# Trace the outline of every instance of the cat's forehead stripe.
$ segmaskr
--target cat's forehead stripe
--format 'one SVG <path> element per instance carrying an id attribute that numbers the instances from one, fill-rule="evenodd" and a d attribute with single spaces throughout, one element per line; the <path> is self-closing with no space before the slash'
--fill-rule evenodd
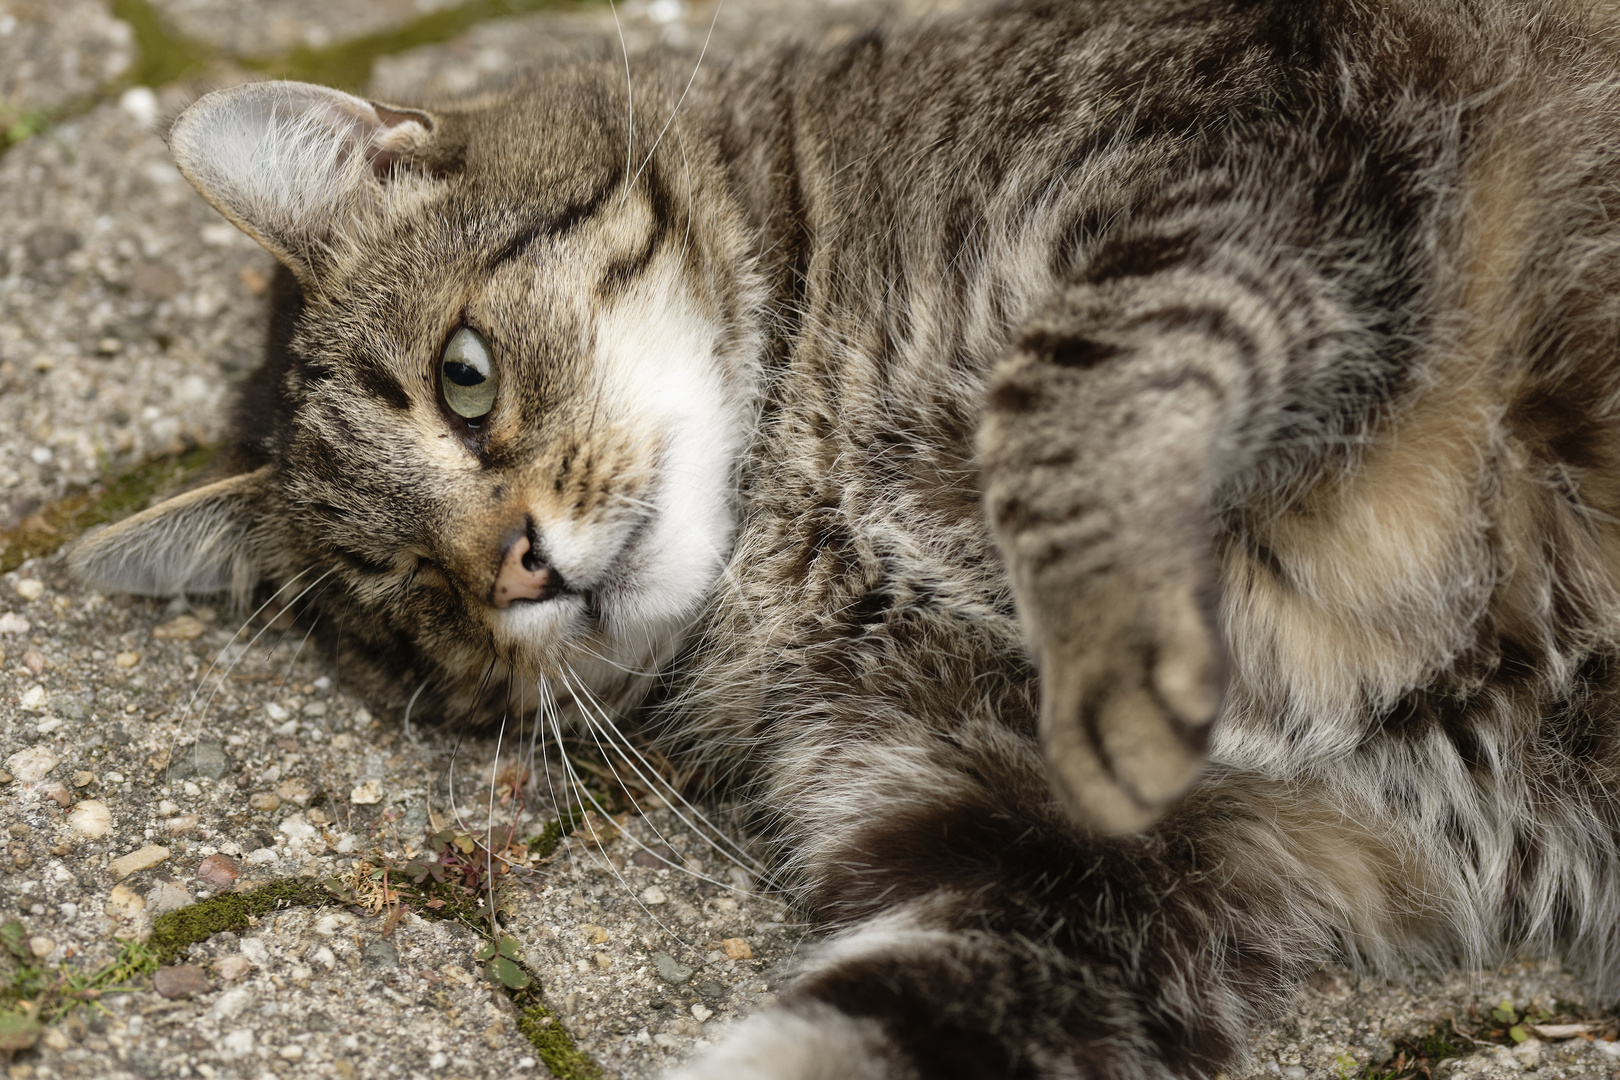
<path id="1" fill-rule="evenodd" d="M 599 211 L 617 186 L 617 178 L 609 178 L 587 197 L 569 204 L 551 217 L 518 230 L 487 261 L 486 270 L 492 272 L 505 263 L 518 257 L 537 239 L 562 237 Z"/>

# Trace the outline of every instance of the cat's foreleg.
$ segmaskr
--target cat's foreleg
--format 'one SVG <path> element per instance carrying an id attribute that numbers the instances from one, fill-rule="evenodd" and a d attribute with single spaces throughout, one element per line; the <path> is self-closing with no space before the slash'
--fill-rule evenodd
<path id="1" fill-rule="evenodd" d="M 980 442 L 986 502 L 1038 660 L 1042 679 L 1042 731 L 1060 790 L 1086 823 L 1112 832 L 1142 828 L 1185 790 L 1199 770 L 1207 734 L 1222 701 L 1226 662 L 1215 628 L 1216 590 L 1211 554 L 1212 501 L 1253 466 L 1270 431 L 1286 421 L 1287 374 L 1299 364 L 1300 338 L 1334 328 L 1335 311 L 1288 312 L 1267 290 L 1265 273 L 1237 274 L 1215 258 L 1176 260 L 1160 268 L 1106 249 L 1095 262 L 1097 279 L 1076 282 L 1025 325 L 995 373 Z"/>

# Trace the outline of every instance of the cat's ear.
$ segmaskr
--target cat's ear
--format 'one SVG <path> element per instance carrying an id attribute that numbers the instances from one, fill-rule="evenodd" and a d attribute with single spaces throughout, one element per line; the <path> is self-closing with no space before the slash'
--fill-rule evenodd
<path id="1" fill-rule="evenodd" d="M 169 148 L 181 172 L 219 211 L 272 252 L 306 284 L 330 238 L 376 208 L 396 167 L 430 159 L 437 121 L 427 113 L 382 105 L 329 88 L 294 82 L 260 82 L 209 93 L 182 112 L 168 132 Z"/>
<path id="2" fill-rule="evenodd" d="M 223 479 L 174 497 L 79 541 L 68 558 L 75 577 L 102 591 L 161 596 L 229 592 L 244 598 L 261 578 L 255 552 L 255 527 L 273 466 L 264 466 L 257 470 Z"/>

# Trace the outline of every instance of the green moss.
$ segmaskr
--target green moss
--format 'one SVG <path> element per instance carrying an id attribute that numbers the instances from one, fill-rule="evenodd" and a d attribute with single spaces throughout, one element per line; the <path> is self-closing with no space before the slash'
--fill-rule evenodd
<path id="1" fill-rule="evenodd" d="M 190 946 L 225 930 L 241 933 L 251 926 L 250 920 L 288 907 L 338 903 L 343 891 L 331 883 L 325 885 L 283 878 L 242 894 L 223 894 L 155 918 L 151 934 L 137 956 L 124 964 L 119 973 L 127 978 L 177 961 Z M 538 1055 L 560 1080 L 602 1080 L 602 1069 L 586 1054 L 578 1049 L 554 1013 L 537 998 L 537 985 L 515 961 L 517 942 L 504 936 L 488 950 L 490 960 L 505 959 L 523 978 L 495 982 L 520 1008 L 518 1028 L 535 1048 Z M 447 911 L 412 907 L 423 917 L 453 917 Z"/>
<path id="2" fill-rule="evenodd" d="M 198 943 L 222 931 L 241 932 L 251 927 L 251 919 L 289 907 L 334 903 L 334 896 L 321 886 L 301 881 L 283 879 L 272 882 L 248 892 L 223 894 L 159 916 L 155 919 L 147 945 L 158 965 L 170 964 L 179 958 L 191 944 Z"/>
<path id="3" fill-rule="evenodd" d="M 524 841 L 531 855 L 542 859 L 551 856 L 556 850 L 562 839 L 573 832 L 578 826 L 583 816 L 576 811 L 564 810 L 560 817 L 547 823 L 539 834 Z"/>
<path id="4" fill-rule="evenodd" d="M 522 1009 L 519 1015 L 518 1028 L 535 1048 L 539 1057 L 559 1080 L 599 1080 L 603 1075 L 601 1068 L 586 1054 L 575 1046 L 563 1026 L 546 1006 L 537 1002 Z"/>
<path id="5" fill-rule="evenodd" d="M 199 447 L 184 453 L 147 461 L 98 484 L 89 491 L 70 495 L 44 507 L 11 529 L 0 529 L 0 573 L 9 572 L 27 560 L 52 553 L 94 526 L 105 524 L 147 507 L 155 497 L 196 479 L 216 458 L 214 447 Z"/>
<path id="6" fill-rule="evenodd" d="M 49 124 L 49 116 L 45 111 L 37 109 L 20 109 L 0 102 L 0 152 L 31 137 L 43 130 Z"/>
<path id="7" fill-rule="evenodd" d="M 400 26 L 318 48 L 300 46 L 281 56 L 242 59 L 243 64 L 280 78 L 308 81 L 352 91 L 362 91 L 370 79 L 374 65 L 379 58 L 422 46 L 447 41 L 488 20 L 537 12 L 554 6 L 553 0 L 472 0 L 428 13 Z"/>
<path id="8" fill-rule="evenodd" d="M 221 53 L 215 47 L 173 32 L 167 28 L 155 7 L 147 0 L 110 0 L 113 15 L 131 27 L 137 48 L 137 58 L 119 82 L 123 85 L 157 87 L 202 73 Z"/>

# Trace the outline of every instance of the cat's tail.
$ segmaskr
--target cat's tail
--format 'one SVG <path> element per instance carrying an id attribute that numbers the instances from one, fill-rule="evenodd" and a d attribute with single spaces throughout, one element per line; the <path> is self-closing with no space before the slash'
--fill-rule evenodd
<path id="1" fill-rule="evenodd" d="M 1393 940 L 1422 905 L 1423 880 L 1392 842 L 1311 792 L 1237 778 L 1201 790 L 1149 835 L 1099 838 L 1078 832 L 1057 813 L 1003 805 L 986 789 L 983 806 L 955 797 L 920 804 L 866 830 L 827 865 L 817 890 L 822 912 L 838 919 L 873 914 L 829 942 L 775 1007 L 741 1024 L 718 1047 L 675 1075 L 680 1080 L 932 1080 L 951 1077 L 1108 1078 L 1135 1080 L 1209 1076 L 1241 1057 L 1250 1025 L 1288 1003 L 1303 978 L 1347 943 L 1372 951 Z"/>

